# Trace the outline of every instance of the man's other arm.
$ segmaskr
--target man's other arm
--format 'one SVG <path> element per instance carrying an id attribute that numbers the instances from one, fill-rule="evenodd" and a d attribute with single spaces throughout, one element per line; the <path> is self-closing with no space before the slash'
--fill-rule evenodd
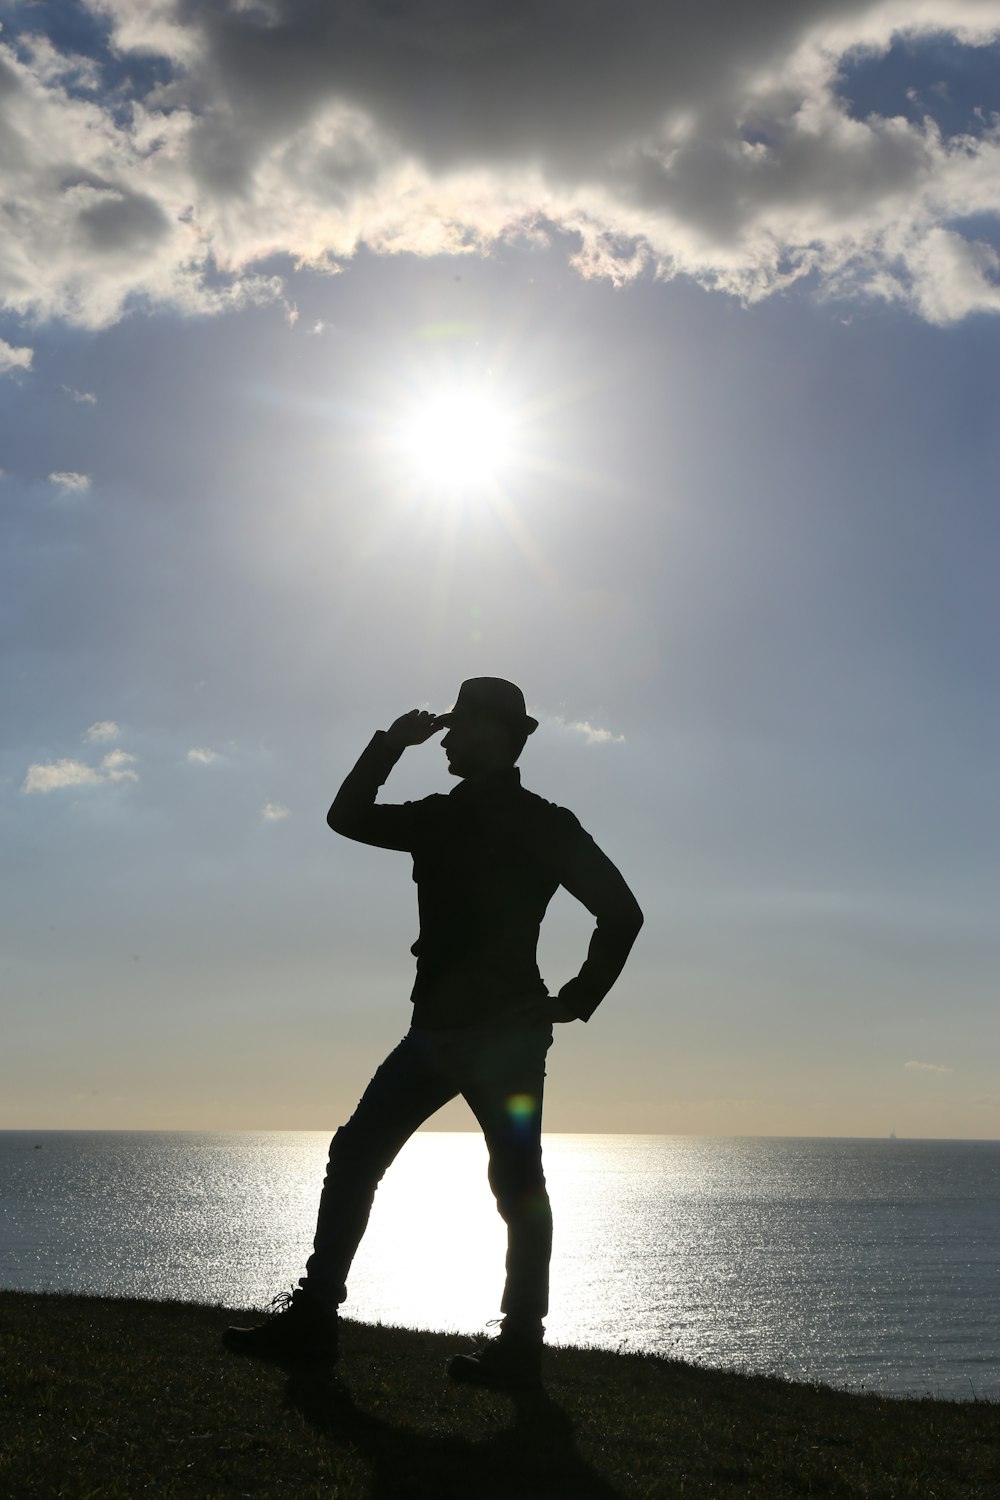
<path id="1" fill-rule="evenodd" d="M 643 914 L 635 897 L 617 868 L 573 818 L 575 829 L 572 836 L 560 842 L 559 878 L 562 885 L 592 913 L 597 924 L 589 945 L 587 957 L 579 973 L 562 986 L 556 999 L 572 1018 L 588 1020 L 619 977 L 643 923 Z"/>
<path id="2" fill-rule="evenodd" d="M 420 803 L 377 805 L 376 800 L 379 789 L 385 782 L 407 746 L 421 743 L 435 733 L 436 723 L 434 715 L 413 710 L 397 719 L 388 731 L 377 731 L 340 788 L 327 814 L 327 822 L 332 830 L 357 841 L 385 848 L 410 851 Z"/>

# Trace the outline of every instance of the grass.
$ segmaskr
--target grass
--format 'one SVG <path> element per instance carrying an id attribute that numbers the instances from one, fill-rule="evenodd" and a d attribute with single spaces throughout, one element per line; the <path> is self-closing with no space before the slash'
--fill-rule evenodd
<path id="1" fill-rule="evenodd" d="M 323 1498 L 332 1500 L 601 1500 L 638 1496 L 678 1500 L 810 1497 L 1000 1500 L 1000 1403 L 890 1399 L 698 1368 L 658 1357 L 566 1348 L 545 1351 L 545 1391 L 509 1396 L 453 1385 L 444 1374 L 447 1358 L 466 1341 L 451 1336 L 345 1322 L 340 1370 L 326 1374 L 266 1365 L 224 1352 L 218 1336 L 233 1314 L 203 1305 L 0 1292 L 0 1496 L 116 1500 L 147 1496 Z"/>

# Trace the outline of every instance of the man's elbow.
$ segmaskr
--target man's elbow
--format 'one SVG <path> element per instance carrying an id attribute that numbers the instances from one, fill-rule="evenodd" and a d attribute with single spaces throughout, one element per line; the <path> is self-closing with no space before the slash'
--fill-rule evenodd
<path id="1" fill-rule="evenodd" d="M 331 830 L 344 836 L 350 836 L 350 818 L 346 809 L 335 800 L 328 811 L 326 821 Z"/>
<path id="2" fill-rule="evenodd" d="M 644 915 L 636 902 L 632 898 L 627 904 L 621 905 L 612 913 L 608 912 L 604 918 L 599 920 L 599 926 L 628 947 L 634 943 L 643 925 Z"/>
<path id="3" fill-rule="evenodd" d="M 629 900 L 627 908 L 622 914 L 623 925 L 629 929 L 633 942 L 644 924 L 644 915 L 635 898 L 629 892 Z"/>

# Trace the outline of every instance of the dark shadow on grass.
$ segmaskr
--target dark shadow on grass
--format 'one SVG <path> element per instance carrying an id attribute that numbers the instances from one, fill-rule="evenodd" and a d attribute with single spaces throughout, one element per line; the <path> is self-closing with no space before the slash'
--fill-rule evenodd
<path id="1" fill-rule="evenodd" d="M 474 1442 L 457 1436 L 433 1435 L 395 1425 L 360 1407 L 337 1373 L 313 1367 L 291 1370 L 285 1386 L 286 1403 L 300 1412 L 313 1429 L 354 1448 L 369 1462 L 371 1474 L 370 1500 L 508 1500 L 552 1500 L 556 1496 L 572 1496 L 574 1500 L 620 1500 L 620 1492 L 596 1473 L 577 1452 L 572 1421 L 562 1407 L 543 1389 L 511 1393 L 496 1400 L 509 1400 L 514 1418 L 512 1425 Z"/>

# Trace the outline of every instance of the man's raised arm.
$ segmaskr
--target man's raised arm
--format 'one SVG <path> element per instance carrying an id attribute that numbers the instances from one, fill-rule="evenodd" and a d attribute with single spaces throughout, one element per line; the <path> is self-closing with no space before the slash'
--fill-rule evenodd
<path id="1" fill-rule="evenodd" d="M 327 822 L 331 829 L 354 840 L 386 848 L 406 850 L 411 849 L 416 803 L 381 805 L 376 804 L 376 796 L 406 747 L 425 742 L 439 727 L 436 716 L 428 712 L 413 710 L 401 716 L 385 731 L 377 731 L 340 788 L 327 814 Z"/>

